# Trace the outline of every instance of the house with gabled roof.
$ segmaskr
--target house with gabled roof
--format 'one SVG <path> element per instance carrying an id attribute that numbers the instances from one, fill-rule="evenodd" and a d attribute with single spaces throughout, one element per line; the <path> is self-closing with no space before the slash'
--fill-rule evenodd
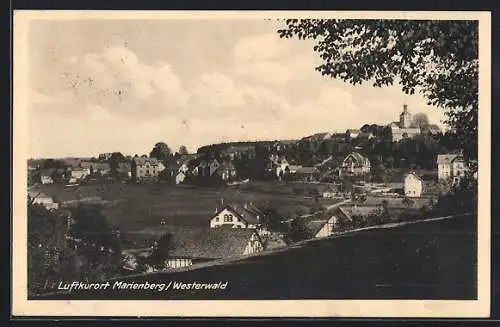
<path id="1" fill-rule="evenodd" d="M 352 152 L 345 157 L 341 165 L 340 170 L 341 175 L 348 176 L 358 176 L 366 174 L 370 172 L 371 168 L 371 164 L 368 158 L 362 155 L 358 152 Z"/>
<path id="2" fill-rule="evenodd" d="M 410 197 L 421 197 L 424 191 L 424 181 L 421 176 L 420 176 L 414 172 L 409 172 L 411 173 L 406 174 L 404 178 L 404 192 L 405 196 Z"/>
<path id="3" fill-rule="evenodd" d="M 159 177 L 159 173 L 165 169 L 165 166 L 159 160 L 155 158 L 140 157 L 136 157 L 132 159 L 131 170 L 131 176 L 134 180 L 139 181 L 156 181 Z"/>
<path id="4" fill-rule="evenodd" d="M 43 184 L 53 184 L 54 182 L 52 175 L 54 173 L 54 169 L 40 169 L 40 182 Z"/>
<path id="5" fill-rule="evenodd" d="M 188 226 L 159 226 L 161 227 L 149 228 L 138 231 L 125 232 L 125 238 L 129 241 L 125 244 L 122 244 L 122 248 L 126 254 L 140 255 L 146 252 L 151 252 L 156 248 L 161 247 L 162 243 L 168 246 L 166 258 L 160 258 L 163 262 L 166 268 L 172 269 L 186 267 L 198 263 L 222 259 L 226 259 L 238 257 L 261 252 L 264 248 L 263 243 L 256 231 L 248 229 L 220 228 L 194 227 Z"/>
<path id="6" fill-rule="evenodd" d="M 264 213 L 252 204 L 245 203 L 244 205 L 237 204 L 223 205 L 220 209 L 216 209 L 215 213 L 210 220 L 210 228 L 226 227 L 255 229 L 260 228 Z"/>
<path id="7" fill-rule="evenodd" d="M 457 153 L 450 153 L 446 154 L 440 154 L 437 156 L 438 178 L 440 180 L 450 180 L 456 182 L 466 175 L 467 167 L 464 158 L 461 154 Z"/>

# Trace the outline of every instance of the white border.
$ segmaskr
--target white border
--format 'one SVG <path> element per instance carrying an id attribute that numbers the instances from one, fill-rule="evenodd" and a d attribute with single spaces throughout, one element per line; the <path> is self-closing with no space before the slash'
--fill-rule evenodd
<path id="1" fill-rule="evenodd" d="M 14 78 L 13 144 L 14 148 L 13 167 L 13 243 L 12 315 L 19 316 L 169 316 L 194 316 L 268 317 L 272 316 L 301 317 L 400 317 L 441 318 L 488 317 L 490 313 L 490 205 L 491 67 L 491 12 L 410 12 L 382 11 L 298 12 L 276 11 L 125 11 L 15 11 L 13 20 Z M 443 301 L 439 300 L 425 301 L 403 300 L 310 300 L 236 301 L 87 301 L 41 301 L 27 300 L 26 206 L 27 136 L 27 112 L 27 58 L 28 54 L 27 33 L 30 21 L 36 19 L 234 19 L 292 18 L 305 18 L 400 19 L 479 20 L 479 56 L 480 64 L 479 81 L 480 85 L 479 104 L 479 176 L 478 249 L 478 301 Z"/>

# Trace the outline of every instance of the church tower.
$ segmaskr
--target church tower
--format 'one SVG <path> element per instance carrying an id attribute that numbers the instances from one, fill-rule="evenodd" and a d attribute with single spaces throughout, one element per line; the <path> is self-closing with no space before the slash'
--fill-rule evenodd
<path id="1" fill-rule="evenodd" d="M 404 104 L 403 107 L 403 111 L 400 115 L 400 128 L 409 128 L 411 123 L 411 115 L 408 111 L 407 104 Z"/>

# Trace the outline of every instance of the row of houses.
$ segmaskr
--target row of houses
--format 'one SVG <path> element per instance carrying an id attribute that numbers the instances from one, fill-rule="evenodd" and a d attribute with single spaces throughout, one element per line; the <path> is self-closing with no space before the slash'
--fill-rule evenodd
<path id="1" fill-rule="evenodd" d="M 458 183 L 461 179 L 465 177 L 469 169 L 465 162 L 464 157 L 460 154 L 457 153 L 453 154 L 441 154 L 437 156 L 437 182 L 448 182 L 452 185 Z M 431 182 L 422 175 L 415 172 L 410 172 L 404 176 L 404 194 L 408 197 L 420 197 L 426 193 L 426 187 L 435 182 L 432 178 Z M 473 177 L 477 178 L 477 172 Z"/>
<path id="2" fill-rule="evenodd" d="M 40 183 L 45 184 L 54 184 L 56 175 L 65 182 L 69 184 L 75 184 L 80 182 L 88 177 L 97 176 L 109 176 L 111 173 L 111 167 L 108 163 L 100 162 L 81 161 L 74 166 L 70 166 L 66 168 L 58 168 L 38 169 L 39 179 Z M 127 162 L 119 162 L 116 171 L 118 175 L 130 177 L 131 175 L 131 164 Z"/>

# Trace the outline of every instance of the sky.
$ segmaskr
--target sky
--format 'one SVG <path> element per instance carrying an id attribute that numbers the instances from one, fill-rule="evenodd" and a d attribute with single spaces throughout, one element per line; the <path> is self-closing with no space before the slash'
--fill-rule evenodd
<path id="1" fill-rule="evenodd" d="M 442 126 L 443 113 L 441 109 L 428 106 L 420 95 L 405 95 L 398 86 L 375 88 L 370 83 L 354 86 L 322 75 L 313 69 L 322 62 L 309 40 L 280 39 L 276 31 L 284 23 L 262 19 L 179 19 L 39 20 L 31 22 L 28 37 L 29 61 L 28 140 L 30 157 L 96 156 L 100 153 L 117 151 L 130 155 L 148 154 L 157 142 L 165 142 L 175 151 L 183 144 L 193 153 L 200 146 L 219 142 L 286 139 L 299 138 L 321 132 L 332 132 L 361 127 L 365 123 L 387 124 L 397 119 L 405 102 L 411 114 L 426 113 L 431 122 Z"/>

